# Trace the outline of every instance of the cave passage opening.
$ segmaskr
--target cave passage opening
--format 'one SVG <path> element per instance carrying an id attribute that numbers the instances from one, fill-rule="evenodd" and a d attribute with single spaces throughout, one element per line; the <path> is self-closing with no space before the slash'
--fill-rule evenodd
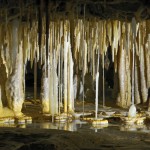
<path id="1" fill-rule="evenodd" d="M 41 84 L 42 72 L 41 65 L 40 67 L 39 62 L 35 63 L 34 61 L 32 65 L 31 66 L 31 61 L 28 61 L 26 66 L 25 77 L 25 99 L 28 100 L 34 100 L 36 97 L 36 99 L 40 99 L 41 95 L 40 96 L 41 90 Z M 36 67 L 35 69 L 35 65 L 37 65 Z M 34 95 L 35 93 L 36 91 L 36 95 Z M 36 90 L 35 88 L 36 85 Z"/>

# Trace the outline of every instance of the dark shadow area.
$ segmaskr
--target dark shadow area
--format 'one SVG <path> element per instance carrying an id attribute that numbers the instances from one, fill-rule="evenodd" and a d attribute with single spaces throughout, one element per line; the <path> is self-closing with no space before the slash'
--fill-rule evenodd
<path id="1" fill-rule="evenodd" d="M 107 53 L 105 57 L 105 79 L 109 88 L 113 89 L 114 85 L 114 62 L 112 62 L 112 59 L 111 46 L 109 46 L 107 52 Z"/>
<path id="2" fill-rule="evenodd" d="M 29 61 L 28 60 L 26 68 L 25 81 L 25 92 L 26 90 L 25 97 L 26 99 L 30 99 L 30 100 L 34 98 L 34 62 L 32 68 L 31 67 L 31 62 Z M 39 68 L 37 63 L 37 98 L 39 99 L 40 97 L 41 85 L 42 69 Z"/>

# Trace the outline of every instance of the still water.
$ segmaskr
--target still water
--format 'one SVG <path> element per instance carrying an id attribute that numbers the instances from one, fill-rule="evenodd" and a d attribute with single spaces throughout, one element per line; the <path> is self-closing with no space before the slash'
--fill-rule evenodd
<path id="1" fill-rule="evenodd" d="M 24 128 L 45 129 L 51 129 L 62 130 L 71 131 L 90 132 L 101 132 L 103 130 L 117 130 L 125 132 L 125 131 L 132 132 L 137 132 L 150 133 L 150 126 L 148 125 L 143 124 L 141 125 L 131 124 L 133 125 L 118 124 L 114 124 L 102 125 L 94 126 L 91 124 L 87 122 L 78 120 L 74 120 L 71 122 L 39 122 L 33 121 L 35 122 L 16 124 L 11 124 L 7 123 L 3 124 L 0 124 L 1 127 L 9 127 Z"/>

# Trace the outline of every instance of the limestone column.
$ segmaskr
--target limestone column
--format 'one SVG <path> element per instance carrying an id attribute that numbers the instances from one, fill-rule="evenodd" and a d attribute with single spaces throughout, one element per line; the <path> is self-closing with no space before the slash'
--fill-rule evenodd
<path id="1" fill-rule="evenodd" d="M 45 76 L 45 70 L 44 72 L 45 67 L 42 68 L 44 68 L 43 71 L 42 81 L 41 92 L 42 108 L 43 113 L 49 113 L 50 112 L 50 108 L 49 110 L 50 106 L 49 100 L 50 102 L 49 93 L 49 78 Z"/>
<path id="2" fill-rule="evenodd" d="M 8 103 L 8 107 L 14 111 L 15 115 L 19 115 L 21 114 L 22 106 L 24 99 L 24 73 L 23 56 L 22 43 L 23 42 L 19 41 L 21 39 L 18 39 L 19 29 L 19 22 L 18 20 L 14 20 L 12 24 L 12 51 L 11 55 L 12 63 L 12 71 L 8 76 L 8 78 L 6 82 L 6 94 Z"/>
<path id="3" fill-rule="evenodd" d="M 6 94 L 8 102 L 8 107 L 14 111 L 15 115 L 19 115 L 21 114 L 22 106 L 24 99 L 24 79 L 23 72 L 24 74 L 23 68 L 24 70 L 23 64 L 23 60 L 21 48 L 20 50 L 16 57 L 15 67 L 13 68 L 12 72 L 8 77 L 8 79 L 6 83 Z"/>
<path id="4" fill-rule="evenodd" d="M 140 98 L 139 87 L 139 60 L 137 56 L 135 56 L 135 89 L 134 87 L 135 91 L 135 104 L 139 104 L 141 102 Z"/>
<path id="5" fill-rule="evenodd" d="M 119 49 L 119 57 L 118 64 L 119 62 L 118 67 L 118 73 L 119 77 L 118 75 L 119 79 L 119 92 L 117 101 L 117 105 L 122 106 L 120 107 L 124 107 L 125 105 L 125 85 L 126 87 L 125 82 L 125 51 L 121 46 Z"/>
<path id="6" fill-rule="evenodd" d="M 143 103 L 147 101 L 148 90 L 146 86 L 145 70 L 145 65 L 144 50 L 142 44 L 141 47 L 141 52 L 139 58 L 140 56 L 140 77 L 141 91 L 142 101 Z"/>

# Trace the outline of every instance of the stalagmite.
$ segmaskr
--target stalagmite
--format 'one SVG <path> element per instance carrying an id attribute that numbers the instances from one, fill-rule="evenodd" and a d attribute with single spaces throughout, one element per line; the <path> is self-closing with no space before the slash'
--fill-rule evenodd
<path id="1" fill-rule="evenodd" d="M 136 117 L 136 108 L 134 104 L 133 103 L 129 109 L 128 116 L 129 117 Z"/>

